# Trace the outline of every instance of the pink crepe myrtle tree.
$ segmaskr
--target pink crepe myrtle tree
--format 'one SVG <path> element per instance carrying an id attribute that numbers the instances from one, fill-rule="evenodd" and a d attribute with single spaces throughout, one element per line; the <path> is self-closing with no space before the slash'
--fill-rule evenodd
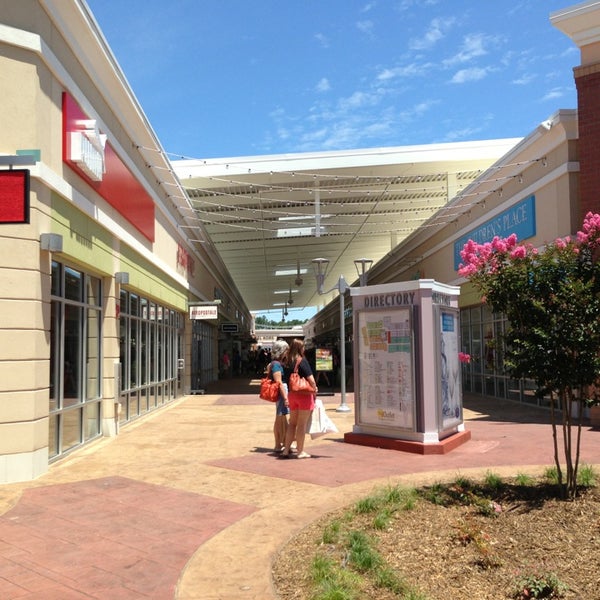
<path id="1" fill-rule="evenodd" d="M 582 425 L 583 405 L 597 401 L 596 386 L 600 372 L 600 264 L 598 260 L 600 249 L 600 215 L 587 213 L 582 228 L 575 237 L 560 238 L 538 250 L 530 244 L 519 243 L 515 234 L 480 244 L 470 240 L 462 247 L 459 274 L 469 279 L 493 312 L 506 314 L 508 326 L 500 342 L 504 344 L 504 360 L 506 371 L 515 378 L 525 377 L 534 380 L 538 396 L 550 396 L 555 461 L 561 494 L 569 498 L 576 496 Z M 560 402 L 562 425 L 562 454 L 565 462 L 563 475 L 560 453 L 557 403 Z"/>

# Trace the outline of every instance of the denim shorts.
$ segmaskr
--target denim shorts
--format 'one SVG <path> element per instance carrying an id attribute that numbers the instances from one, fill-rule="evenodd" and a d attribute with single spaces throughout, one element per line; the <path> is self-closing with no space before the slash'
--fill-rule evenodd
<path id="1" fill-rule="evenodd" d="M 290 415 L 290 411 L 289 406 L 285 406 L 285 400 L 281 394 L 276 404 L 276 416 Z M 287 384 L 284 383 L 283 387 L 284 385 L 287 393 Z"/>

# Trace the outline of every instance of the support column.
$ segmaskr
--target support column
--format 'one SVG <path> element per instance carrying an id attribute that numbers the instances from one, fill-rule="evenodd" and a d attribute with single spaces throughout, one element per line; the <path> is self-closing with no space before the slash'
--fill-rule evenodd
<path id="1" fill-rule="evenodd" d="M 588 212 L 600 213 L 600 62 L 592 65 L 579 67 L 574 70 L 578 101 L 578 112 L 580 180 L 580 223 Z"/>
<path id="2" fill-rule="evenodd" d="M 574 5 L 549 15 L 552 24 L 569 37 L 580 50 L 580 65 L 574 69 L 578 100 L 578 145 L 580 169 L 580 222 L 587 212 L 600 212 L 600 5 L 597 1 Z"/>

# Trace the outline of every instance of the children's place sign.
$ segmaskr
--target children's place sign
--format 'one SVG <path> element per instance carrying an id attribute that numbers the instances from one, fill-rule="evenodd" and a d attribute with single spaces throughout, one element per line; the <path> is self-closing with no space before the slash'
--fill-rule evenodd
<path id="1" fill-rule="evenodd" d="M 355 426 L 353 432 L 426 443 L 435 442 L 464 429 L 462 413 L 462 394 L 460 377 L 458 287 L 438 283 L 433 280 L 419 280 L 350 289 L 354 319 Z"/>

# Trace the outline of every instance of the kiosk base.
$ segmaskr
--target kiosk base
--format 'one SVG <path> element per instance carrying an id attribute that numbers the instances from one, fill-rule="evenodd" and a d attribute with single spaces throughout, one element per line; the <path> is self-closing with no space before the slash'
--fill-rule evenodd
<path id="1" fill-rule="evenodd" d="M 430 443 L 426 443 L 366 434 L 349 432 L 344 434 L 344 442 L 366 446 L 401 451 L 424 455 L 442 455 L 450 452 L 471 439 L 471 432 L 466 430 L 451 435 L 438 442 Z"/>

